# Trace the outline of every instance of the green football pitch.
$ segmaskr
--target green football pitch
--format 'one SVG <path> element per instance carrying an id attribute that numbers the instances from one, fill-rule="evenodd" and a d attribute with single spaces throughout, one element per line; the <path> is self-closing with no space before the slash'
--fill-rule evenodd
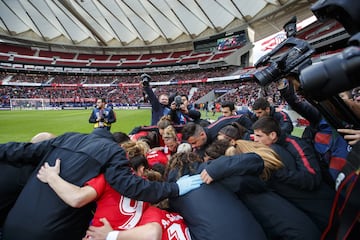
<path id="1" fill-rule="evenodd" d="M 1 121 L 0 126 L 0 143 L 3 143 L 11 141 L 28 141 L 35 135 L 40 132 L 50 132 L 59 135 L 66 132 L 71 132 L 90 133 L 93 129 L 93 125 L 88 122 L 92 109 L 86 110 L 34 110 L 0 111 L 0 117 Z M 146 126 L 150 125 L 151 113 L 150 109 L 138 109 L 134 110 L 115 110 L 117 118 L 117 122 L 112 125 L 111 132 L 115 132 L 119 131 L 129 133 L 135 126 Z M 217 118 L 220 113 L 216 113 L 216 115 L 210 117 L 213 119 Z M 201 114 L 205 117 L 205 112 Z"/>
<path id="2" fill-rule="evenodd" d="M 87 110 L 50 110 L 46 111 L 38 110 L 8 111 L 0 111 L 0 143 L 3 143 L 11 141 L 28 141 L 35 135 L 40 132 L 50 132 L 56 135 L 62 134 L 66 132 L 71 132 L 90 133 L 93 129 L 93 125 L 87 122 L 91 113 L 91 109 Z M 137 109 L 135 110 L 115 110 L 117 118 L 117 122 L 112 125 L 111 132 L 117 132 L 119 131 L 129 133 L 134 127 L 141 126 L 148 126 L 150 122 L 151 113 L 150 109 Z M 217 112 L 214 117 L 210 112 L 207 117 L 214 120 L 221 114 Z M 293 134 L 299 135 L 303 129 L 295 128 Z M 204 119 L 205 117 L 205 112 L 201 112 Z"/>

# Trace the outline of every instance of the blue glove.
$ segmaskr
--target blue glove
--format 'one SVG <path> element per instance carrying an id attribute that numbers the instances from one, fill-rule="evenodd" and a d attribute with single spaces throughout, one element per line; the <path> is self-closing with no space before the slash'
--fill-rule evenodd
<path id="1" fill-rule="evenodd" d="M 200 187 L 201 184 L 203 184 L 203 182 L 199 174 L 195 175 L 191 175 L 193 176 L 185 175 L 178 179 L 176 183 L 178 184 L 179 190 L 179 196 L 181 196 L 189 192 L 190 191 Z"/>

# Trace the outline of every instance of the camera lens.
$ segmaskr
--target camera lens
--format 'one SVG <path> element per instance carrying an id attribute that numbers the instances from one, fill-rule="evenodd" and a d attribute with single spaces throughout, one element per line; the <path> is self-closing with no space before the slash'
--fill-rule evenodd
<path id="1" fill-rule="evenodd" d="M 272 82 L 273 82 L 279 79 L 280 77 L 280 71 L 276 63 L 272 63 L 271 65 L 261 70 L 254 73 L 254 76 L 259 85 L 265 86 Z"/>

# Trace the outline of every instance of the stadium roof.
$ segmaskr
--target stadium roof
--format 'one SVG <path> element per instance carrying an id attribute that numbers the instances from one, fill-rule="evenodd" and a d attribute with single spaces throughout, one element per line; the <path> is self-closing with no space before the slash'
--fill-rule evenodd
<path id="1" fill-rule="evenodd" d="M 22 39 L 49 44 L 58 44 L 75 46 L 112 47 L 146 47 L 191 42 L 196 39 L 201 39 L 215 34 L 247 27 L 251 27 L 255 33 L 255 40 L 261 39 L 281 30 L 284 23 L 294 15 L 301 21 L 311 16 L 310 6 L 315 0 L 0 0 L 0 39 Z"/>

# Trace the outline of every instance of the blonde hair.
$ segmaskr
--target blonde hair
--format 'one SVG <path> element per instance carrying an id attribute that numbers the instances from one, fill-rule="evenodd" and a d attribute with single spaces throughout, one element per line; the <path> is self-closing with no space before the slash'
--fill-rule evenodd
<path id="1" fill-rule="evenodd" d="M 141 155 L 146 156 L 146 152 L 150 149 L 149 148 L 148 144 L 143 141 L 140 140 L 135 142 L 135 141 L 130 140 L 122 144 L 121 145 L 127 153 L 128 158 L 133 158 L 134 156 Z"/>
<path id="2" fill-rule="evenodd" d="M 168 126 L 164 129 L 163 138 L 173 138 L 177 140 L 178 140 L 176 131 L 174 127 L 170 125 L 171 126 Z"/>
<path id="3" fill-rule="evenodd" d="M 237 140 L 235 144 L 235 146 L 231 146 L 226 150 L 225 155 L 230 156 L 238 154 L 245 153 L 253 152 L 257 154 L 263 159 L 264 163 L 264 169 L 260 176 L 263 180 L 267 180 L 271 177 L 271 173 L 283 167 L 284 166 L 278 154 L 273 150 L 269 147 L 261 143 L 257 142 L 242 140 Z"/>

